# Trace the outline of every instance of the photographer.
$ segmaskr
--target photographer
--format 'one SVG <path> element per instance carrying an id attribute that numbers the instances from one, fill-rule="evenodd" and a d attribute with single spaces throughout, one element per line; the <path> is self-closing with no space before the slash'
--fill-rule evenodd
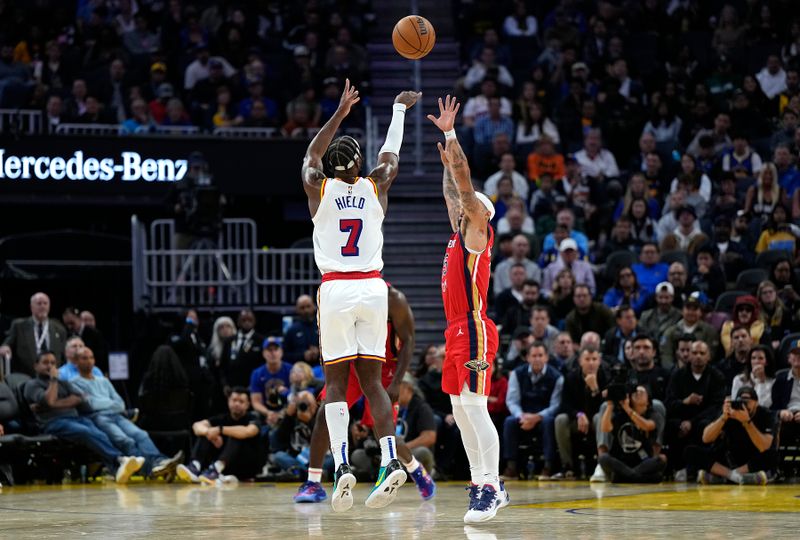
<path id="1" fill-rule="evenodd" d="M 272 458 L 273 462 L 284 471 L 296 477 L 304 476 L 308 466 L 311 436 L 318 407 L 316 400 L 310 392 L 304 391 L 295 395 L 286 408 L 285 414 L 279 423 L 277 429 L 270 434 L 270 448 L 275 452 Z"/>
<path id="2" fill-rule="evenodd" d="M 287 397 L 291 385 L 290 381 L 291 365 L 283 361 L 282 337 L 269 336 L 262 342 L 262 354 L 266 364 L 254 370 L 250 378 L 250 389 L 253 409 L 264 417 L 269 427 L 276 427 L 280 419 L 280 414 L 286 405 Z"/>
<path id="3" fill-rule="evenodd" d="M 600 352 L 594 347 L 590 346 L 581 349 L 578 358 L 579 368 L 568 373 L 565 377 L 560 412 L 555 420 L 555 434 L 565 478 L 574 478 L 573 455 L 572 437 L 591 437 L 596 430 L 597 414 L 603 401 L 602 390 L 607 386 L 607 377 L 601 365 Z"/>
<path id="4" fill-rule="evenodd" d="M 649 394 L 645 386 L 638 386 L 620 401 L 608 400 L 601 421 L 601 431 L 611 434 L 610 452 L 599 455 L 598 460 L 607 478 L 612 482 L 645 483 L 657 483 L 661 481 L 663 471 L 666 465 L 666 456 L 660 453 L 660 446 L 655 439 L 657 429 Z"/>
<path id="5" fill-rule="evenodd" d="M 753 387 L 744 386 L 737 392 L 735 400 L 725 399 L 720 416 L 705 427 L 702 436 L 703 446 L 692 445 L 686 448 L 685 457 L 690 474 L 697 469 L 697 482 L 702 484 L 723 483 L 728 480 L 734 483 L 763 485 L 768 482 L 767 472 L 775 470 L 777 463 L 777 452 L 772 448 L 774 423 L 773 414 L 766 408 L 759 406 L 757 393 Z"/>

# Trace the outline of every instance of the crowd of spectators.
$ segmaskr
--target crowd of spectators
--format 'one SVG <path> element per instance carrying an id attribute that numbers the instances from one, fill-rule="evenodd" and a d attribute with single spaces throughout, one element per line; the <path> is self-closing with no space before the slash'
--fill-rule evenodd
<path id="1" fill-rule="evenodd" d="M 369 94 L 369 73 L 364 43 L 369 24 L 374 18 L 369 0 L 345 3 L 311 0 L 296 2 L 281 1 L 139 0 L 81 0 L 77 2 L 44 1 L 0 4 L 0 107 L 44 110 L 45 129 L 53 131 L 61 123 L 120 124 L 124 133 L 150 132 L 157 126 L 197 126 L 207 131 L 226 126 L 278 128 L 285 137 L 307 137 L 308 129 L 321 126 L 335 111 L 344 78 L 350 78 L 365 96 Z M 348 117 L 349 127 L 361 125 L 357 114 Z"/>
<path id="2" fill-rule="evenodd" d="M 517 464 L 518 429 L 535 434 L 544 451 L 544 474 L 578 474 L 575 456 L 563 448 L 577 428 L 585 444 L 597 431 L 597 450 L 582 455 L 609 453 L 601 432 L 614 434 L 620 416 L 654 437 L 640 445 L 652 459 L 664 449 L 663 462 L 632 463 L 613 455 L 598 464 L 594 477 L 653 478 L 665 470 L 681 478 L 712 469 L 713 462 L 696 449 L 707 443 L 720 447 L 719 429 L 703 430 L 718 417 L 747 419 L 726 404 L 740 396 L 774 412 L 765 416 L 748 405 L 749 416 L 794 421 L 795 413 L 779 413 L 770 390 L 776 370 L 790 370 L 798 351 L 794 332 L 800 329 L 800 251 L 800 173 L 797 166 L 800 138 L 800 10 L 790 4 L 766 2 L 601 1 L 594 3 L 567 0 L 556 2 L 511 1 L 503 11 L 491 2 L 455 2 L 464 71 L 455 88 L 465 103 L 459 137 L 470 159 L 474 181 L 496 203 L 491 314 L 501 330 L 501 347 L 497 367 L 507 378 L 509 416 L 504 427 L 508 476 L 524 473 Z M 596 399 L 617 372 L 638 373 L 636 347 L 640 340 L 649 343 L 658 377 L 643 383 L 631 374 L 629 399 L 617 400 L 613 413 L 593 402 L 575 418 L 574 391 L 561 390 L 581 371 L 587 384 L 572 383 Z M 744 444 L 750 430 L 730 436 L 749 450 L 775 446 L 754 435 L 752 448 Z M 727 477 L 745 462 L 739 460 L 707 474 Z M 601 367 L 584 369 L 580 359 L 600 353 Z M 764 421 L 757 426 L 772 442 L 773 424 Z M 633 420 L 646 413 L 655 415 L 653 425 Z M 550 360 L 542 367 L 540 343 Z M 552 369 L 559 371 L 564 381 L 554 381 Z"/>

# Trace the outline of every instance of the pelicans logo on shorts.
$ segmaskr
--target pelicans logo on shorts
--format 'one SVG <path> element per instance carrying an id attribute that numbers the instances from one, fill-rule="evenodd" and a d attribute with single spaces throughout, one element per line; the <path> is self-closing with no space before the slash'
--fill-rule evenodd
<path id="1" fill-rule="evenodd" d="M 487 361 L 479 359 L 474 359 L 465 363 L 464 366 L 471 371 L 480 372 L 487 370 L 491 366 Z"/>

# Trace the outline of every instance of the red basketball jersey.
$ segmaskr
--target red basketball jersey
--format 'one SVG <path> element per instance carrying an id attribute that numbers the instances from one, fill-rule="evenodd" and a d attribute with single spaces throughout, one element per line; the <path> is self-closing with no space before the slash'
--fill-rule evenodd
<path id="1" fill-rule="evenodd" d="M 479 254 L 471 253 L 466 247 L 460 231 L 455 232 L 451 237 L 448 243 L 444 259 L 442 271 L 442 294 L 445 313 L 448 322 L 456 321 L 479 313 L 482 319 L 486 317 L 487 301 L 487 294 L 491 272 L 491 250 L 493 245 L 494 233 L 493 229 L 487 225 L 489 234 L 486 248 Z"/>

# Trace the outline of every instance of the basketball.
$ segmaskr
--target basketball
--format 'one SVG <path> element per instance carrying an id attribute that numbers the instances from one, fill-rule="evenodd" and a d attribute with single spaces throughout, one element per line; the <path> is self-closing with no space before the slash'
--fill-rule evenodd
<path id="1" fill-rule="evenodd" d="M 400 55 L 408 59 L 421 59 L 431 51 L 435 44 L 436 36 L 434 28 L 426 18 L 416 15 L 411 15 L 403 18 L 398 21 L 393 30 L 392 37 L 393 46 Z"/>

